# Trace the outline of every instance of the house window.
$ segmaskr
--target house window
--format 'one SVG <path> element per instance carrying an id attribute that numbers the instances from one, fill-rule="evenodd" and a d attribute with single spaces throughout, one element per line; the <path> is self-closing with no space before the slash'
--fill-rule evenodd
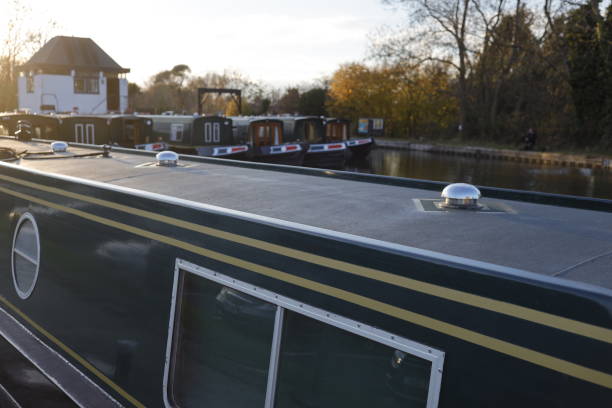
<path id="1" fill-rule="evenodd" d="M 96 76 L 76 76 L 74 79 L 74 93 L 79 94 L 99 94 L 99 78 Z"/>
<path id="2" fill-rule="evenodd" d="M 31 75 L 27 75 L 26 78 L 26 92 L 29 93 L 34 93 L 34 77 Z"/>

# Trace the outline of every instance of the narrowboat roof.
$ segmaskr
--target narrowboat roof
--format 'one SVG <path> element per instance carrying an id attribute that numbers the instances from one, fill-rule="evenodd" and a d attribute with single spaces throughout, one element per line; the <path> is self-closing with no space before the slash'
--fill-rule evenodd
<path id="1" fill-rule="evenodd" d="M 293 122 L 300 121 L 311 120 L 324 121 L 324 119 L 318 116 L 310 115 L 312 116 L 274 116 L 256 117 L 259 119 L 270 119 L 279 120 L 284 122 L 288 122 L 293 121 Z"/>
<path id="2" fill-rule="evenodd" d="M 329 118 L 325 118 L 325 121 L 328 123 L 333 122 L 346 123 L 350 123 L 351 121 L 352 120 L 341 118 L 337 118 L 331 117 Z"/>
<path id="3" fill-rule="evenodd" d="M 232 123 L 243 126 L 247 125 L 251 123 L 264 122 L 273 122 L 282 123 L 282 119 L 277 118 L 273 117 L 260 117 L 238 116 L 232 116 L 227 118 L 230 119 L 234 122 Z"/>
<path id="4" fill-rule="evenodd" d="M 69 158 L 54 160 L 21 160 L 18 165 L 23 168 L 104 183 L 110 188 L 127 188 L 164 195 L 164 200 L 177 200 L 189 206 L 206 205 L 221 207 L 219 211 L 230 210 L 253 214 L 265 223 L 296 223 L 307 227 L 316 235 L 321 227 L 341 238 L 347 234 L 356 235 L 391 252 L 400 247 L 421 254 L 448 256 L 468 262 L 483 262 L 520 270 L 511 273 L 533 273 L 577 281 L 612 289 L 612 201 L 548 195 L 482 187 L 484 210 L 440 210 L 434 203 L 445 184 L 439 183 L 281 166 L 182 156 L 180 166 L 172 168 L 153 166 L 154 155 L 127 149 L 114 149 L 111 158 Z M 12 147 L 19 151 L 40 149 L 48 151 L 48 144 L 38 142 L 24 143 L 4 138 L 0 142 L 0 147 Z M 73 152 L 86 151 L 91 152 L 91 148 L 71 146 Z"/>

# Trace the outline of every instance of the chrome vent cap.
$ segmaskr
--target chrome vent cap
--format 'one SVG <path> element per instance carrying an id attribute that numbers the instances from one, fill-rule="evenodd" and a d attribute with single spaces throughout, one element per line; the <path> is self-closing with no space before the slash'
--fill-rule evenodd
<path id="1" fill-rule="evenodd" d="M 68 145 L 66 142 L 60 141 L 56 141 L 52 143 L 51 143 L 50 147 L 54 153 L 66 152 L 68 147 Z"/>
<path id="2" fill-rule="evenodd" d="M 442 205 L 449 208 L 474 209 L 480 208 L 478 201 L 481 197 L 481 193 L 478 188 L 470 184 L 464 183 L 455 183 L 447 186 L 442 190 L 441 196 L 444 200 Z"/>
<path id="3" fill-rule="evenodd" d="M 174 167 L 178 165 L 178 162 L 179 156 L 176 152 L 170 151 L 161 151 L 163 152 L 159 152 L 156 156 L 157 164 L 159 166 Z"/>

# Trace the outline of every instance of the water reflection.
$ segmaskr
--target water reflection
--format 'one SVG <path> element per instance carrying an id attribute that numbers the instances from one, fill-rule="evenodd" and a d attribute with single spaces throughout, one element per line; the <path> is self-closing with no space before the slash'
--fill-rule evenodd
<path id="1" fill-rule="evenodd" d="M 386 149 L 375 149 L 366 160 L 347 164 L 346 170 L 402 177 L 453 182 L 465 182 L 479 185 L 538 191 L 612 199 L 612 171 L 607 170 L 532 164 L 507 161 L 436 154 L 414 151 Z"/>

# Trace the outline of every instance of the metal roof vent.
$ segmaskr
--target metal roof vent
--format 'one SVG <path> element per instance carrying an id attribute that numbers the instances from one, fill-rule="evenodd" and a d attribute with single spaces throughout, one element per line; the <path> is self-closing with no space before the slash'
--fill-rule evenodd
<path id="1" fill-rule="evenodd" d="M 447 208 L 468 209 L 478 209 L 481 207 L 478 203 L 478 199 L 481 197 L 481 193 L 478 188 L 470 184 L 462 183 L 455 183 L 447 186 L 442 190 L 441 197 L 445 200 L 441 205 Z"/>
<path id="2" fill-rule="evenodd" d="M 176 152 L 170 151 L 162 151 L 156 155 L 157 165 L 160 166 L 173 167 L 177 166 L 178 162 L 179 156 Z"/>
<path id="3" fill-rule="evenodd" d="M 56 142 L 52 142 L 50 146 L 53 152 L 56 153 L 66 152 L 67 151 L 68 145 L 66 142 L 60 141 L 54 141 Z"/>

